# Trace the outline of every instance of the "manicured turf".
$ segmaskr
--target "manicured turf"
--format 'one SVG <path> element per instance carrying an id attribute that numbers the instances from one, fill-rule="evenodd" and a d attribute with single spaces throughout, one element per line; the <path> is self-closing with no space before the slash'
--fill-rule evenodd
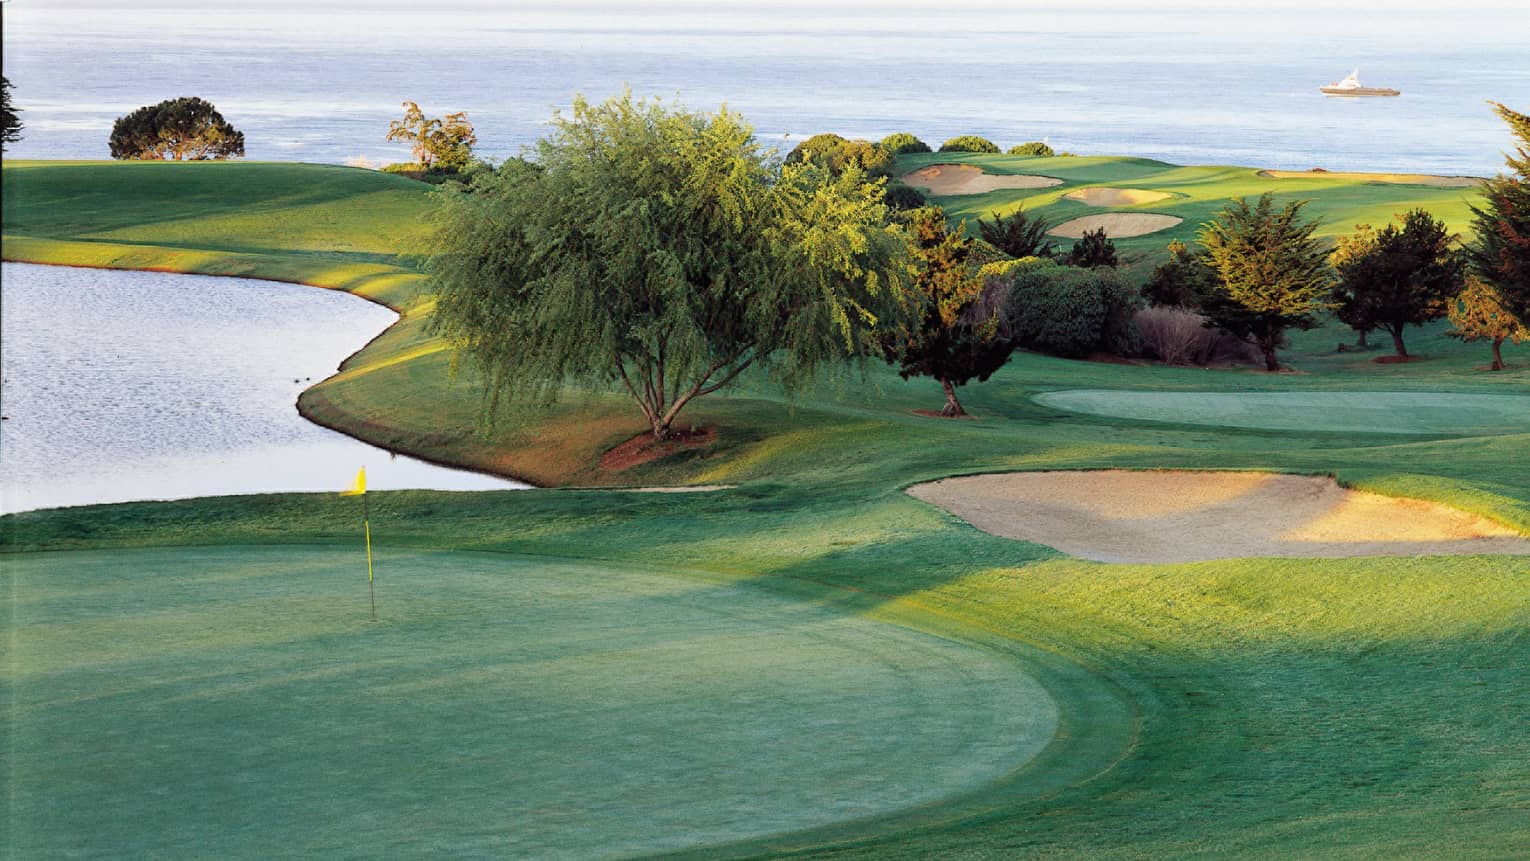
<path id="1" fill-rule="evenodd" d="M 16 700 L 8 715 L 11 849 L 17 857 L 270 857 L 274 854 L 374 857 L 379 854 L 492 854 L 502 857 L 611 857 L 717 844 L 897 811 L 988 786 L 1048 747 L 1057 723 L 1056 704 L 1010 657 L 731 582 L 660 571 L 498 554 L 383 552 L 379 622 L 369 624 L 365 572 L 357 548 L 222 547 L 27 555 L 7 558 Z"/>
<path id="2" fill-rule="evenodd" d="M 1062 410 L 1140 420 L 1244 428 L 1321 431 L 1472 436 L 1523 433 L 1530 425 L 1530 394 L 1470 394 L 1429 392 L 1128 392 L 1111 390 L 1069 390 L 1038 394 L 1037 403 Z"/>
<path id="3" fill-rule="evenodd" d="M 612 475 L 593 466 L 600 452 L 643 426 L 623 399 L 602 392 L 520 412 L 488 434 L 474 435 L 479 398 L 469 379 L 448 385 L 446 353 L 426 338 L 418 312 L 351 361 L 344 373 L 304 396 L 306 410 L 376 440 L 553 482 L 738 484 L 726 492 L 674 495 L 541 490 L 493 494 L 389 493 L 372 496 L 374 533 L 384 551 L 468 551 L 562 560 L 558 566 L 679 573 L 793 602 L 792 616 L 834 610 L 989 648 L 1018 662 L 1057 702 L 1061 740 L 1007 780 L 889 821 L 845 823 L 759 841 L 697 849 L 701 857 L 740 853 L 879 858 L 1510 858 L 1530 855 L 1530 565 L 1525 557 L 1225 561 L 1184 565 L 1099 565 L 982 533 L 902 493 L 907 484 L 954 474 L 1020 469 L 1186 467 L 1333 473 L 1346 485 L 1437 500 L 1530 531 L 1530 432 L 1478 436 L 1466 425 L 1416 434 L 1198 426 L 1065 412 L 1036 402 L 1037 394 L 1080 389 L 1151 393 L 1446 393 L 1523 396 L 1530 388 L 1525 350 L 1505 348 L 1511 371 L 1485 374 L 1486 348 L 1446 339 L 1441 324 L 1408 333 L 1415 364 L 1375 365 L 1375 353 L 1338 352 L 1353 334 L 1337 326 L 1297 334 L 1283 358 L 1297 374 L 1110 365 L 1019 355 L 989 381 L 960 390 L 975 421 L 941 421 L 912 414 L 941 404 L 939 386 L 873 367 L 829 381 L 793 403 L 757 379 L 730 396 L 704 399 L 682 419 L 717 428 L 717 443 Z M 231 571 L 251 563 L 250 545 L 331 545 L 355 541 L 354 499 L 276 495 L 37 512 L 0 519 L 0 546 L 10 551 L 229 546 Z M 90 254 L 131 254 L 132 265 L 173 264 L 186 249 L 13 235 L 13 168 L 6 164 L 6 253 L 29 248 L 53 262 L 100 262 Z M 1132 159 L 1060 161 L 1116 186 L 1142 187 L 1165 167 Z M 1416 188 L 1337 185 L 1328 199 L 1353 201 L 1345 220 L 1392 209 Z M 271 274 L 309 268 L 320 255 L 290 254 L 273 242 L 268 250 L 209 252 Z M 270 779 L 233 734 L 194 771 Z M 331 638 L 300 636 L 282 645 L 294 667 L 339 661 Z M 74 588 L 48 565 L 5 586 L 12 597 Z M 447 577 L 417 593 L 434 608 L 483 593 L 480 586 Z M 368 825 L 423 816 L 417 797 L 383 796 Z M 460 670 L 494 670 L 488 622 L 480 621 Z M 104 607 L 151 606 L 167 590 L 133 587 L 99 595 Z M 407 658 L 440 647 L 389 629 L 379 635 Z M 360 584 L 348 579 L 331 618 L 353 621 Z M 269 808 L 252 826 L 282 836 L 291 825 Z M 118 726 L 112 710 L 80 708 L 86 726 Z M 188 662 L 202 649 L 233 655 L 210 637 L 184 640 Z M 414 744 L 409 733 L 376 726 L 378 746 Z M 176 680 L 122 672 L 111 683 L 150 686 Z M 296 597 L 274 576 L 248 594 Z M 453 750 L 448 739 L 429 735 L 418 756 Z M 69 195 L 54 191 L 27 211 L 68 206 Z M 1214 184 L 1215 169 L 1185 175 L 1189 189 Z M 221 632 L 230 618 L 209 612 L 195 624 Z M 450 829 L 460 837 L 489 827 L 478 817 Z M 10 703 L 27 704 L 26 688 L 11 685 Z M 64 755 L 49 779 L 69 779 Z M 1254 172 L 1225 168 L 1241 184 Z M 395 288 L 413 278 L 397 266 Z M 424 689 L 413 708 L 435 703 Z"/>

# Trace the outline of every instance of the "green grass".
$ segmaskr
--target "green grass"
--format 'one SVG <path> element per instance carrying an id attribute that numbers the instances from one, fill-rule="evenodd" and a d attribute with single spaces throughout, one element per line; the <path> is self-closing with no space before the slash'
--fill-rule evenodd
<path id="1" fill-rule="evenodd" d="M 1350 177 L 1314 175 L 1308 177 L 1277 179 L 1259 176 L 1259 168 L 1228 166 L 1179 166 L 1147 159 L 1114 157 L 1065 157 L 1041 158 L 951 153 L 933 153 L 898 156 L 898 174 L 932 164 L 953 163 L 972 164 L 990 173 L 1043 175 L 1063 180 L 1063 184 L 1043 189 L 1003 189 L 983 194 L 932 198 L 954 218 L 965 219 L 974 235 L 978 218 L 992 220 L 994 212 L 1004 215 L 1022 209 L 1056 224 L 1082 216 L 1112 211 L 1161 213 L 1183 219 L 1179 225 L 1144 236 L 1112 239 L 1135 273 L 1143 277 L 1165 254 L 1164 249 L 1172 239 L 1193 245 L 1202 224 L 1208 221 L 1234 197 L 1254 198 L 1269 190 L 1280 205 L 1292 200 L 1310 200 L 1308 215 L 1319 220 L 1319 237 L 1334 237 L 1352 232 L 1357 224 L 1384 225 L 1403 212 L 1421 207 L 1429 210 L 1456 232 L 1470 229 L 1469 204 L 1478 193 L 1472 189 L 1379 183 Z M 1066 198 L 1067 193 L 1094 185 L 1160 191 L 1172 195 L 1172 199 L 1126 207 L 1099 208 Z M 1064 249 L 1071 242 L 1061 239 Z"/>
<path id="2" fill-rule="evenodd" d="M 747 591 L 789 617 L 881 622 L 1009 656 L 1059 703 L 1059 741 L 1010 777 L 903 815 L 697 849 L 698 853 L 889 858 L 1506 858 L 1530 855 L 1530 559 L 1523 557 L 1233 561 L 1161 566 L 1100 565 L 985 534 L 901 493 L 907 484 L 948 475 L 1013 469 L 1195 467 L 1331 473 L 1351 486 L 1442 501 L 1530 531 L 1530 432 L 1435 424 L 1409 436 L 1311 425 L 1283 429 L 1206 426 L 1066 412 L 1036 402 L 1046 392 L 1350 394 L 1361 404 L 1384 392 L 1520 395 L 1530 390 L 1527 352 L 1506 348 L 1512 371 L 1485 374 L 1486 348 L 1446 339 L 1439 324 L 1408 335 L 1420 362 L 1389 366 L 1334 348 L 1351 334 L 1333 327 L 1298 334 L 1283 357 L 1298 374 L 1109 365 L 1020 355 L 990 381 L 961 390 L 975 421 L 942 421 L 911 413 L 940 405 L 939 387 L 873 367 L 829 381 L 793 403 L 757 379 L 730 396 L 699 401 L 687 420 L 718 428 L 717 445 L 611 475 L 590 466 L 601 450 L 642 428 L 622 399 L 599 393 L 519 414 L 486 436 L 472 432 L 479 399 L 469 380 L 448 386 L 447 355 L 427 340 L 416 312 L 304 398 L 305 410 L 378 440 L 552 481 L 729 483 L 733 491 L 679 496 L 560 490 L 475 494 L 404 492 L 373 494 L 373 531 L 383 552 L 421 571 L 407 582 L 379 579 L 385 610 L 431 617 L 423 629 L 356 623 L 362 585 L 356 574 L 295 566 L 297 554 L 325 560 L 356 538 L 354 501 L 327 495 L 239 497 L 39 512 L 0 519 L 3 566 L 11 612 L 7 671 L 9 708 L 38 706 L 41 692 L 135 689 L 141 713 L 80 705 L 74 713 L 85 749 L 126 751 L 139 774 L 161 769 L 219 780 L 207 798 L 295 773 L 291 750 L 239 746 L 229 726 L 208 726 L 207 715 L 249 713 L 239 677 L 276 680 L 283 697 L 313 683 L 339 702 L 362 698 L 395 656 L 406 675 L 421 676 L 444 649 L 464 672 L 497 667 L 519 572 L 541 567 L 580 594 L 601 594 L 588 572 L 648 572 L 686 588 Z M 368 773 L 377 799 L 368 827 L 426 820 L 444 840 L 508 834 L 524 821 L 484 814 L 441 825 L 472 806 L 426 804 L 410 787 L 483 784 L 485 764 L 458 757 L 454 739 L 378 726 L 372 752 L 423 744 L 400 763 L 434 762 L 430 769 Z M 123 247 L 112 241 L 27 232 L 13 222 L 13 167 L 6 164 L 6 251 L 38 242 L 54 262 L 83 262 L 86 249 Z M 92 680 L 67 667 L 21 677 L 15 653 L 75 655 L 67 631 L 94 628 L 99 650 L 75 656 L 108 668 Z M 298 848 L 323 839 L 332 825 L 262 806 L 248 824 Z M 1165 166 L 1141 160 L 1056 159 L 1081 182 L 1164 175 Z M 253 273 L 310 265 L 318 252 L 213 245 L 207 254 L 248 255 Z M 476 694 L 465 686 L 451 696 L 372 704 L 373 716 L 439 708 L 458 716 Z M 41 799 L 78 785 L 64 749 L 33 786 Z M 1386 208 L 1417 188 L 1336 188 L 1358 207 Z M 202 691 L 197 711 L 157 706 L 156 684 Z M 258 716 L 263 739 L 300 726 L 299 709 Z M 192 764 L 167 738 L 230 739 Z M 318 770 L 288 784 L 314 798 L 340 778 Z M 471 552 L 493 559 L 475 573 L 429 562 Z M 188 246 L 136 245 L 139 264 L 188 252 Z M 46 756 L 13 736 L 8 769 Z M 1198 170 L 1247 180 L 1248 169 L 1183 169 L 1188 186 Z M 46 840 L 79 824 L 61 808 Z M 275 605 L 293 609 L 257 625 L 251 614 Z M 329 668 L 331 676 L 294 680 L 295 668 Z M 366 195 L 372 176 L 338 169 Z M 23 190 L 21 213 L 50 208 Z M 708 648 L 677 652 L 708 667 Z M 163 828 L 177 816 L 160 810 L 146 820 Z M 110 671 L 140 659 L 144 674 Z M 56 614 L 33 629 L 34 607 Z M 444 631 L 462 623 L 460 649 Z M 463 853 L 511 854 L 459 844 Z M 346 756 L 337 742 L 313 749 Z"/>

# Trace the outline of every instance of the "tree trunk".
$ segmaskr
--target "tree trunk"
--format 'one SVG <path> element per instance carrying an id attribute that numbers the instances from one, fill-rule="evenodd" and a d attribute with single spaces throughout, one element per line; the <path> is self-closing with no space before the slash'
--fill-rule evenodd
<path id="1" fill-rule="evenodd" d="M 948 379 L 941 378 L 940 382 L 946 396 L 947 402 L 941 412 L 942 417 L 961 417 L 967 415 L 957 397 L 955 388 Z"/>
<path id="2" fill-rule="evenodd" d="M 1504 366 L 1501 354 L 1501 346 L 1506 338 L 1500 337 L 1492 340 L 1491 345 L 1493 358 L 1490 370 L 1495 371 L 1499 371 L 1503 370 Z"/>
<path id="3" fill-rule="evenodd" d="M 1394 347 L 1397 357 L 1404 359 L 1409 358 L 1404 342 L 1402 332 L 1402 327 L 1390 330 L 1394 343 Z"/>
<path id="4" fill-rule="evenodd" d="M 1358 335 L 1357 343 L 1356 344 L 1357 348 L 1364 350 L 1369 348 L 1368 339 L 1369 330 L 1365 329 L 1357 329 Z"/>
<path id="5" fill-rule="evenodd" d="M 656 440 L 662 441 L 669 438 L 671 434 L 671 422 L 667 421 L 662 417 L 653 417 L 651 420 L 651 426 L 653 434 Z"/>
<path id="6" fill-rule="evenodd" d="M 1275 336 L 1264 336 L 1259 339 L 1259 345 L 1264 357 L 1266 366 L 1266 371 L 1271 373 L 1278 372 L 1280 368 L 1277 357 L 1276 348 L 1276 340 Z"/>

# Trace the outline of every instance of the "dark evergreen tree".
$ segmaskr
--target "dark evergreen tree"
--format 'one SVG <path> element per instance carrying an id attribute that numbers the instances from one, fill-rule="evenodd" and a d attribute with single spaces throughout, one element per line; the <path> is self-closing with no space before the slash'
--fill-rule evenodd
<path id="1" fill-rule="evenodd" d="M 1068 265 L 1082 268 L 1113 267 L 1119 265 L 1113 242 L 1108 238 L 1104 226 L 1092 231 L 1085 231 L 1081 238 L 1075 243 L 1064 261 Z"/>
<path id="2" fill-rule="evenodd" d="M 24 126 L 17 115 L 19 111 L 12 104 L 11 94 L 12 86 L 7 78 L 0 76 L 0 150 L 5 144 L 18 142 L 22 139 L 20 133 Z"/>
<path id="3" fill-rule="evenodd" d="M 973 379 L 984 381 L 1007 362 L 1014 348 L 1009 336 L 1006 303 L 1009 284 L 999 279 L 986 280 L 977 274 L 976 243 L 960 230 L 950 230 L 944 212 L 936 206 L 911 211 L 907 217 L 916 242 L 921 265 L 915 287 L 923 302 L 923 312 L 910 331 L 890 336 L 885 342 L 886 361 L 899 366 L 899 375 L 906 379 L 916 376 L 931 377 L 940 383 L 947 399 L 940 415 L 952 418 L 966 415 L 955 390 Z"/>
<path id="4" fill-rule="evenodd" d="M 1530 116 L 1512 110 L 1501 104 L 1494 103 L 1495 111 L 1509 126 L 1516 140 L 1514 152 L 1505 157 L 1511 173 L 1501 174 L 1483 186 L 1484 203 L 1473 208 L 1476 239 L 1466 250 L 1470 269 L 1482 280 L 1496 289 L 1505 309 L 1520 321 L 1530 319 Z"/>
<path id="5" fill-rule="evenodd" d="M 1046 236 L 1051 227 L 1041 216 L 1028 216 L 1020 209 L 1007 216 L 1001 216 L 996 212 L 992 213 L 994 219 L 992 223 L 978 219 L 980 237 L 1012 258 L 1041 257 L 1052 257 L 1056 251 L 1055 243 Z"/>
<path id="6" fill-rule="evenodd" d="M 117 120 L 108 139 L 112 158 L 128 160 L 207 160 L 240 157 L 244 156 L 244 134 L 233 128 L 211 104 L 197 97 L 183 97 L 140 108 Z"/>
<path id="7" fill-rule="evenodd" d="M 1381 329 L 1391 334 L 1397 357 L 1408 358 L 1403 332 L 1408 325 L 1419 325 L 1446 316 L 1449 301 L 1463 286 L 1463 260 L 1450 248 L 1453 238 L 1444 225 L 1425 210 L 1416 209 L 1404 214 L 1401 228 L 1391 223 L 1376 233 L 1369 247 L 1341 262 L 1337 268 L 1339 279 L 1333 293 L 1340 319 L 1358 330 Z"/>

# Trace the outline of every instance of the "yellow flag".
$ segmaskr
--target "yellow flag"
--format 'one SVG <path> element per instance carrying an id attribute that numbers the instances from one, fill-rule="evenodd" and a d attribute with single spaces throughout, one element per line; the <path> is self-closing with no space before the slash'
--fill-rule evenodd
<path id="1" fill-rule="evenodd" d="M 365 470 L 363 466 L 358 473 L 353 486 L 349 489 L 341 492 L 340 495 L 364 495 L 366 491 L 366 481 Z"/>

